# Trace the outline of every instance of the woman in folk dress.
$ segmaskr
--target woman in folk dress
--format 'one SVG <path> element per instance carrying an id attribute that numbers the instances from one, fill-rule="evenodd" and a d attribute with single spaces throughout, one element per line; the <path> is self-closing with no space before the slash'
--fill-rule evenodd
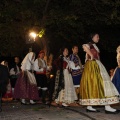
<path id="1" fill-rule="evenodd" d="M 62 50 L 62 54 L 59 58 L 57 62 L 57 65 L 59 65 L 56 73 L 55 89 L 54 94 L 53 92 L 53 97 L 57 103 L 62 102 L 62 106 L 66 106 L 65 107 L 69 106 L 70 103 L 74 103 L 75 101 L 76 99 L 77 101 L 77 96 L 75 90 L 72 78 L 70 71 L 70 69 L 69 60 L 67 56 L 68 56 L 68 50 L 69 49 L 65 48 Z"/>
<path id="2" fill-rule="evenodd" d="M 118 46 L 116 52 L 117 50 L 117 61 L 118 65 L 115 70 L 113 75 L 112 80 L 113 83 L 117 89 L 120 95 L 120 46 Z"/>
<path id="3" fill-rule="evenodd" d="M 119 103 L 119 100 L 117 96 L 119 95 L 119 94 L 113 83 L 112 83 L 108 74 L 105 68 L 101 62 L 100 63 L 100 58 L 99 54 L 100 52 L 97 46 L 96 47 L 96 43 L 98 43 L 99 39 L 99 35 L 96 33 L 91 35 L 91 39 L 92 41 L 87 44 L 85 44 L 84 43 L 83 48 L 86 53 L 86 62 L 84 68 L 80 85 L 80 104 L 82 105 L 86 105 L 87 107 L 86 111 L 93 112 L 100 112 L 91 106 L 100 105 L 105 105 L 105 113 L 112 113 L 110 114 L 118 113 L 118 110 L 114 109 L 115 108 L 110 107 L 110 103 L 111 104 Z"/>
<path id="4" fill-rule="evenodd" d="M 35 57 L 35 54 L 33 52 L 29 52 L 25 57 L 22 62 L 21 71 L 22 69 L 22 71 L 19 76 L 16 83 L 14 93 L 14 98 L 19 98 L 21 99 L 21 103 L 23 104 L 27 104 L 26 101 L 26 100 L 30 100 L 30 104 L 34 104 L 36 103 L 32 100 L 39 100 L 38 90 L 36 80 L 32 71 L 33 71 L 33 65 Z"/>

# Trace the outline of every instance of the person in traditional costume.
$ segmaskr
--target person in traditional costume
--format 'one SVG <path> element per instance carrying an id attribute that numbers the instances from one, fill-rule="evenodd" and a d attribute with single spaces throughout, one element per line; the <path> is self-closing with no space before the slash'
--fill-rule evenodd
<path id="1" fill-rule="evenodd" d="M 9 73 L 7 67 L 5 65 L 1 65 L 0 63 L 0 113 L 2 110 L 1 101 L 3 95 L 4 97 L 4 93 L 5 94 L 7 90 L 7 86 L 9 82 Z"/>
<path id="2" fill-rule="evenodd" d="M 71 71 L 74 85 L 78 98 L 79 98 L 79 90 L 81 77 L 83 68 L 81 61 L 78 55 L 78 46 L 76 45 L 75 44 L 72 48 L 73 53 L 69 56 L 71 62 L 73 62 L 72 65 L 71 69 L 73 70 Z"/>
<path id="3" fill-rule="evenodd" d="M 7 89 L 6 93 L 2 96 L 2 101 L 11 101 L 13 99 L 12 90 L 11 83 L 10 82 L 10 78 L 7 86 Z M 9 73 L 8 62 L 6 61 L 2 61 L 1 64 L 7 67 Z"/>
<path id="4" fill-rule="evenodd" d="M 120 46 L 118 46 L 116 52 L 117 50 L 117 61 L 118 65 L 115 70 L 113 75 L 112 80 L 113 83 L 117 89 L 120 95 Z"/>
<path id="5" fill-rule="evenodd" d="M 7 90 L 7 86 L 9 82 L 9 75 L 8 68 L 4 65 L 0 64 L 0 98 L 2 93 L 3 96 L 5 94 Z"/>
<path id="6" fill-rule="evenodd" d="M 86 53 L 86 61 L 83 72 L 80 85 L 80 104 L 82 105 L 86 105 L 87 107 L 86 111 L 89 112 L 99 112 L 99 110 L 97 110 L 91 106 L 101 105 L 105 105 L 105 113 L 109 113 L 111 114 L 118 113 L 119 110 L 116 110 L 109 105 L 119 103 L 118 94 L 119 96 L 119 94 L 113 83 L 112 83 L 108 74 L 105 68 L 101 62 L 100 59 L 100 55 L 99 57 L 100 52 L 97 46 L 96 47 L 96 43 L 98 43 L 99 39 L 99 35 L 96 33 L 92 34 L 91 35 L 91 39 L 92 41 L 87 44 L 85 44 L 84 43 L 83 48 Z"/>
<path id="7" fill-rule="evenodd" d="M 19 99 L 21 99 L 21 104 L 27 104 L 26 100 L 29 100 L 30 102 L 30 104 L 35 104 L 34 100 L 39 100 L 39 98 L 37 86 L 36 80 L 33 72 L 33 66 L 35 57 L 35 53 L 31 52 L 29 52 L 25 57 L 22 62 L 21 64 L 22 66 L 21 65 L 21 70 L 22 70 L 16 82 L 14 93 L 14 98 Z"/>
<path id="8" fill-rule="evenodd" d="M 10 80 L 12 88 L 12 93 L 14 93 L 14 90 L 16 82 L 20 73 L 21 69 L 20 66 L 21 68 L 20 61 L 19 57 L 15 57 L 14 60 L 14 64 L 11 65 L 10 72 Z"/>
<path id="9" fill-rule="evenodd" d="M 57 68 L 55 82 L 55 86 L 53 96 L 53 101 L 54 99 L 57 104 L 60 103 L 62 103 L 62 106 L 66 106 L 65 107 L 69 106 L 70 103 L 74 103 L 75 101 L 76 99 L 77 101 L 77 96 L 75 91 L 73 82 L 72 77 L 70 71 L 70 67 L 69 58 L 67 57 L 68 55 L 68 50 L 67 48 L 63 48 L 62 53 L 56 61 L 56 66 Z"/>
<path id="10" fill-rule="evenodd" d="M 109 73 L 111 81 L 112 81 L 112 80 L 114 73 L 115 69 L 110 69 Z"/>
<path id="11" fill-rule="evenodd" d="M 40 98 L 42 93 L 42 102 L 45 103 L 46 103 L 46 97 L 48 88 L 47 83 L 47 79 L 46 72 L 49 70 L 51 70 L 51 66 L 47 66 L 47 64 L 45 60 L 44 61 L 45 54 L 44 50 L 41 50 L 39 53 L 38 57 L 35 61 L 34 66 L 35 75 L 37 83 L 37 84 L 40 94 L 39 93 Z"/>

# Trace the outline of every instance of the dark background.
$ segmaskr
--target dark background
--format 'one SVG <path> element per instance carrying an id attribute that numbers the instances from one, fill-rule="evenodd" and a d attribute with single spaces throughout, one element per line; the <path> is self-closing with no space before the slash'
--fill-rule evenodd
<path id="1" fill-rule="evenodd" d="M 79 47 L 79 55 L 84 65 L 85 54 L 82 49 L 82 44 L 89 42 L 89 34 L 93 32 L 98 32 L 100 36 L 100 40 L 98 44 L 99 50 L 100 48 L 101 54 L 100 52 L 102 62 L 108 70 L 117 66 L 116 57 L 116 49 L 120 43 L 120 36 L 119 32 L 120 28 L 120 0 L 1 0 L 0 3 L 0 61 L 5 59 L 9 59 L 9 61 L 12 61 L 14 56 L 20 56 L 21 60 L 22 60 L 24 56 L 28 53 L 28 49 L 32 46 L 33 50 L 36 54 L 43 48 L 49 56 L 50 53 L 54 54 L 54 58 L 58 56 L 60 48 L 64 46 L 68 47 L 71 54 L 71 48 L 73 44 L 77 44 Z M 42 38 L 36 37 L 34 44 L 33 39 L 29 37 L 29 33 L 33 31 L 40 34 L 40 30 L 44 30 L 44 34 L 43 34 Z"/>

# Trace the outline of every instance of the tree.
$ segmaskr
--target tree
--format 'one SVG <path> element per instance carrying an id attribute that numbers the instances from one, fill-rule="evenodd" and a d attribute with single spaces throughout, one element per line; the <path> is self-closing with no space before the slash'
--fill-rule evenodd
<path id="1" fill-rule="evenodd" d="M 91 32 L 96 30 L 102 34 L 101 38 L 101 45 L 104 50 L 109 51 L 113 51 L 118 44 L 119 44 L 119 40 L 115 40 L 114 44 L 111 44 L 112 42 L 114 40 L 107 40 L 107 36 L 105 36 L 104 32 L 108 31 L 109 34 L 109 29 L 113 29 L 117 31 L 117 29 L 119 29 L 118 25 L 120 24 L 120 1 L 118 0 L 59 0 L 24 0 L 1 0 L 0 9 L 0 38 L 1 42 L 0 47 L 1 48 L 0 53 L 6 53 L 6 55 L 14 55 L 18 54 L 21 55 L 26 47 L 26 39 L 28 39 L 28 36 L 29 32 L 34 30 L 38 33 L 43 29 L 45 30 L 45 34 L 42 39 L 37 38 L 36 42 L 36 46 L 43 48 L 43 47 L 46 48 L 47 54 L 49 50 L 55 54 L 57 50 L 58 51 L 60 47 L 67 44 L 70 48 L 74 43 L 81 45 L 86 42 L 88 38 L 86 36 Z M 19 46 L 21 46 L 20 49 L 19 48 L 18 50 Z M 113 39 L 115 39 L 114 36 Z M 111 45 L 107 46 L 109 44 Z"/>

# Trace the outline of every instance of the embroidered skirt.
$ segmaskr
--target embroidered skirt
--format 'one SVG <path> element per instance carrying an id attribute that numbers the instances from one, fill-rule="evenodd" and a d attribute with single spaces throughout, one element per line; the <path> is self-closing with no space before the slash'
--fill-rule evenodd
<path id="1" fill-rule="evenodd" d="M 119 102 L 119 100 L 117 96 L 118 96 L 118 92 L 115 87 L 111 81 L 109 76 L 105 68 L 100 61 L 96 60 L 90 61 L 92 60 L 90 60 L 86 62 L 82 76 L 80 86 L 80 104 L 83 105 L 101 105 L 114 104 Z"/>

